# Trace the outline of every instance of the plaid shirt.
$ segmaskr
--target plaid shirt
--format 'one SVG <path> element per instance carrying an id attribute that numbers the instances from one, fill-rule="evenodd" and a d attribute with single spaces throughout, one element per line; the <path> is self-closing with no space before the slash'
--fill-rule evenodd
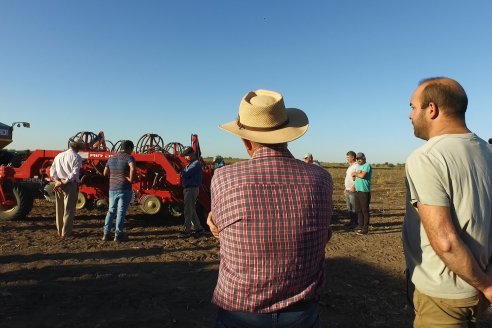
<path id="1" fill-rule="evenodd" d="M 211 187 L 213 220 L 220 232 L 220 264 L 218 280 L 214 293 L 212 302 L 224 310 L 261 313 L 275 312 L 300 302 L 317 300 L 324 278 L 324 250 L 328 240 L 332 208 L 333 183 L 330 174 L 320 166 L 307 164 L 294 158 L 285 146 L 273 148 L 263 147 L 255 151 L 251 160 L 223 167 L 215 172 Z"/>

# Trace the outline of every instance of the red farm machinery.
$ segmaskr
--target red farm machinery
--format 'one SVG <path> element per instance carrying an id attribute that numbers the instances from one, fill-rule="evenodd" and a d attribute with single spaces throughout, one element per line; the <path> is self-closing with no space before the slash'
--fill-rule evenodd
<path id="1" fill-rule="evenodd" d="M 150 215 L 156 215 L 166 210 L 174 216 L 178 216 L 182 213 L 183 203 L 183 196 L 180 171 L 188 164 L 180 152 L 185 148 L 181 143 L 175 142 L 164 144 L 164 140 L 157 134 L 145 134 L 138 141 L 132 154 L 136 161 L 136 178 L 133 184 L 134 199 L 132 203 L 139 205 L 143 213 Z M 16 220 L 25 218 L 31 210 L 35 198 L 44 198 L 51 200 L 53 196 L 53 185 L 50 181 L 49 171 L 54 158 L 61 150 L 40 150 L 17 152 L 2 149 L 12 141 L 12 130 L 14 125 L 10 126 L 1 124 L 0 129 L 0 204 L 0 219 Z M 80 172 L 80 182 L 77 209 L 88 208 L 95 208 L 106 209 L 108 202 L 108 178 L 102 175 L 107 160 L 120 150 L 121 140 L 113 144 L 105 139 L 103 131 L 96 134 L 92 132 L 79 132 L 74 137 L 81 137 L 85 144 L 85 149 L 78 151 L 84 161 Z M 197 211 L 203 220 L 210 209 L 210 184 L 213 172 L 209 166 L 203 165 L 203 178 L 197 205 Z M 200 148 L 197 135 L 193 134 L 191 138 L 191 146 L 200 156 Z M 29 123 L 20 123 L 25 126 L 29 127 Z"/>

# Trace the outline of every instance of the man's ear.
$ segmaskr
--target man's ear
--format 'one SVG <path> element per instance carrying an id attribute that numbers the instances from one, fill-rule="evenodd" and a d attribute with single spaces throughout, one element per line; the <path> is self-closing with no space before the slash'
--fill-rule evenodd
<path id="1" fill-rule="evenodd" d="M 251 141 L 246 139 L 241 138 L 242 141 L 248 152 L 252 150 L 253 147 Z"/>
<path id="2" fill-rule="evenodd" d="M 243 138 L 241 138 L 242 141 L 250 157 L 252 156 L 254 152 L 253 145 L 251 141 Z"/>
<path id="3" fill-rule="evenodd" d="M 428 113 L 430 118 L 432 119 L 436 119 L 439 115 L 439 108 L 436 103 L 432 102 L 430 102 L 428 108 L 429 108 L 429 112 Z"/>

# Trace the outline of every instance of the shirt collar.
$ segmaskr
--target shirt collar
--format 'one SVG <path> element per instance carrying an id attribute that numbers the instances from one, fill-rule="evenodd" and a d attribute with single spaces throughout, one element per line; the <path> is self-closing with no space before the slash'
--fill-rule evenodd
<path id="1" fill-rule="evenodd" d="M 293 158 L 293 156 L 288 149 L 286 145 L 274 145 L 270 146 L 263 146 L 257 149 L 254 153 L 251 159 L 256 159 L 266 157 L 284 157 Z"/>

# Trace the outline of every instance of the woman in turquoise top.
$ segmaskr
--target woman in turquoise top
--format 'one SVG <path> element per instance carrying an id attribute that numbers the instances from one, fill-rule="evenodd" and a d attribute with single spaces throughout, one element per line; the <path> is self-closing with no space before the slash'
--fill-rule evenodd
<path id="1" fill-rule="evenodd" d="M 369 207 L 371 195 L 370 190 L 371 186 L 372 168 L 370 164 L 366 163 L 366 158 L 364 153 L 359 152 L 356 156 L 357 162 L 359 165 L 358 170 L 351 175 L 355 181 L 355 209 L 357 213 L 358 217 L 358 229 L 356 230 L 357 234 L 364 235 L 368 233 L 369 219 Z"/>

